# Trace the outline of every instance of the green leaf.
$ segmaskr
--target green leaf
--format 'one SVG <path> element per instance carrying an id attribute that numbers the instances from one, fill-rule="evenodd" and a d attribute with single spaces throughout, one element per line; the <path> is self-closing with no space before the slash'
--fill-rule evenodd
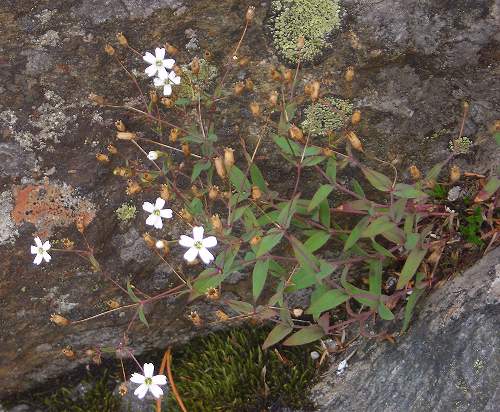
<path id="1" fill-rule="evenodd" d="M 408 184 L 398 183 L 395 188 L 394 195 L 398 197 L 407 199 L 414 198 L 419 198 L 428 197 L 428 195 L 422 191 L 417 189 L 413 186 Z"/>
<path id="2" fill-rule="evenodd" d="M 234 188 L 239 192 L 250 192 L 251 188 L 251 184 L 250 183 L 244 174 L 237 166 L 233 165 L 229 172 L 229 178 Z"/>
<path id="3" fill-rule="evenodd" d="M 191 177 L 191 181 L 194 182 L 198 177 L 201 173 L 201 172 L 210 168 L 211 164 L 210 162 L 206 161 L 199 161 L 194 165 Z"/>
<path id="4" fill-rule="evenodd" d="M 374 240 L 372 238 L 372 246 L 374 249 L 376 251 L 382 255 L 387 257 L 395 259 L 395 257 L 391 252 L 381 245 Z"/>
<path id="5" fill-rule="evenodd" d="M 500 145 L 500 132 L 495 132 L 494 135 L 494 137 L 496 141 L 497 145 Z"/>
<path id="6" fill-rule="evenodd" d="M 370 260 L 369 265 L 370 270 L 369 275 L 369 289 L 370 293 L 377 296 L 381 296 L 382 278 L 382 260 Z"/>
<path id="7" fill-rule="evenodd" d="M 193 287 L 198 293 L 203 294 L 210 288 L 219 286 L 221 282 L 222 282 L 224 278 L 223 274 L 218 274 L 214 276 L 204 277 L 200 276 L 194 281 L 193 286 Z M 213 271 L 217 274 L 218 272 Z"/>
<path id="8" fill-rule="evenodd" d="M 144 309 L 142 305 L 141 304 L 138 308 L 138 316 L 140 321 L 147 327 L 149 327 L 149 325 L 144 313 Z"/>
<path id="9" fill-rule="evenodd" d="M 239 313 L 245 314 L 249 314 L 254 313 L 254 306 L 251 304 L 246 302 L 235 300 L 228 300 L 227 303 L 232 309 Z"/>
<path id="10" fill-rule="evenodd" d="M 264 260 L 258 260 L 254 267 L 252 276 L 253 296 L 254 301 L 256 301 L 260 295 L 264 287 L 267 278 L 269 266 L 269 259 Z"/>
<path id="11" fill-rule="evenodd" d="M 408 201 L 405 199 L 400 199 L 395 202 L 394 202 L 390 208 L 390 215 L 391 219 L 397 223 L 398 223 L 402 220 L 406 207 Z"/>
<path id="12" fill-rule="evenodd" d="M 329 290 L 321 294 L 320 296 L 313 300 L 311 300 L 311 304 L 305 313 L 308 314 L 312 314 L 316 317 L 323 312 L 332 309 L 337 306 L 345 302 L 350 297 L 346 293 L 338 289 Z"/>
<path id="13" fill-rule="evenodd" d="M 431 168 L 431 169 L 426 175 L 425 180 L 428 181 L 436 181 L 442 169 L 446 163 L 446 161 L 437 164 Z"/>
<path id="14" fill-rule="evenodd" d="M 427 252 L 427 250 L 420 249 L 415 247 L 409 254 L 401 272 L 401 274 L 397 284 L 397 289 L 403 288 L 409 281 L 413 276 L 421 263 Z"/>
<path id="15" fill-rule="evenodd" d="M 259 244 L 257 249 L 256 256 L 257 257 L 259 257 L 268 252 L 280 242 L 283 236 L 283 235 L 282 231 L 277 233 L 272 233 L 264 237 Z"/>
<path id="16" fill-rule="evenodd" d="M 319 206 L 320 203 L 327 198 L 329 194 L 333 191 L 334 187 L 332 185 L 326 184 L 327 185 L 323 185 L 317 190 L 309 204 L 308 208 L 308 212 L 312 211 L 314 209 Z"/>
<path id="17" fill-rule="evenodd" d="M 383 216 L 379 218 L 370 223 L 370 225 L 362 232 L 362 236 L 365 237 L 374 238 L 376 235 L 387 232 L 394 228 L 396 226 L 393 222 L 389 221 L 388 216 Z"/>
<path id="18" fill-rule="evenodd" d="M 196 198 L 193 198 L 189 206 L 189 209 L 191 213 L 195 216 L 199 216 L 203 211 L 203 205 L 200 199 Z"/>
<path id="19" fill-rule="evenodd" d="M 288 202 L 286 202 L 277 219 L 278 224 L 283 228 L 288 228 L 290 224 L 292 218 L 295 213 L 297 208 L 298 196 L 295 197 L 295 198 Z"/>
<path id="20" fill-rule="evenodd" d="M 404 246 L 406 250 L 410 251 L 412 250 L 416 247 L 418 242 L 420 238 L 420 235 L 416 233 L 410 233 L 406 235 L 406 241 Z"/>
<path id="21" fill-rule="evenodd" d="M 355 193 L 361 197 L 365 198 L 366 196 L 363 189 L 361 185 L 358 181 L 357 179 L 353 179 L 353 189 Z"/>
<path id="22" fill-rule="evenodd" d="M 384 302 L 379 302 L 377 309 L 380 316 L 383 320 L 392 320 L 395 318 L 393 313 L 382 303 Z"/>
<path id="23" fill-rule="evenodd" d="M 350 249 L 357 242 L 361 236 L 362 233 L 369 223 L 369 218 L 370 217 L 366 216 L 364 218 L 360 220 L 356 226 L 353 229 L 349 235 L 344 246 L 343 250 L 346 251 Z"/>
<path id="24" fill-rule="evenodd" d="M 274 345 L 286 337 L 290 333 L 291 333 L 293 329 L 291 325 L 285 324 L 280 323 L 275 326 L 270 332 L 262 345 L 262 349 L 264 350 Z"/>
<path id="25" fill-rule="evenodd" d="M 324 199 L 320 204 L 319 209 L 319 216 L 320 222 L 325 228 L 329 229 L 331 224 L 331 217 L 330 208 L 329 204 L 328 199 Z"/>
<path id="26" fill-rule="evenodd" d="M 301 267 L 307 271 L 314 273 L 319 270 L 319 262 L 317 258 L 313 254 L 307 250 L 303 244 L 297 239 L 291 235 L 290 239 L 294 252 L 295 256 L 297 259 Z"/>
<path id="27" fill-rule="evenodd" d="M 260 170 L 253 162 L 250 168 L 250 173 L 252 181 L 252 183 L 261 189 L 262 192 L 267 192 L 268 189 L 263 176 Z"/>
<path id="28" fill-rule="evenodd" d="M 336 182 L 337 168 L 337 162 L 335 158 L 334 157 L 330 157 L 327 163 L 326 172 L 327 176 L 331 179 L 332 182 Z"/>
<path id="29" fill-rule="evenodd" d="M 274 134 L 273 133 L 272 137 L 274 141 L 285 154 L 297 156 L 301 154 L 302 152 L 302 147 L 293 141 L 290 140 L 285 137 Z"/>
<path id="30" fill-rule="evenodd" d="M 302 166 L 305 167 L 315 166 L 316 165 L 320 163 L 326 159 L 326 156 L 312 156 L 308 157 L 305 157 L 302 162 Z"/>
<path id="31" fill-rule="evenodd" d="M 406 304 L 404 312 L 404 317 L 402 329 L 402 332 L 405 332 L 407 329 L 411 320 L 414 309 L 419 298 L 424 293 L 425 289 L 413 288 L 412 294 L 409 297 Z M 416 284 L 418 284 L 422 277 L 420 273 L 417 276 L 417 280 Z"/>
<path id="32" fill-rule="evenodd" d="M 317 325 L 312 325 L 301 329 L 295 333 L 283 342 L 283 345 L 288 346 L 292 346 L 301 345 L 313 342 L 323 337 L 324 333 L 323 329 Z"/>
<path id="33" fill-rule="evenodd" d="M 499 179 L 495 176 L 491 176 L 488 180 L 486 184 L 473 201 L 478 202 L 482 202 L 486 200 L 492 196 L 500 187 L 500 179 Z"/>
<path id="34" fill-rule="evenodd" d="M 133 287 L 129 281 L 127 283 L 127 292 L 129 296 L 133 302 L 140 302 L 140 300 L 135 294 L 133 290 Z"/>
<path id="35" fill-rule="evenodd" d="M 304 247 L 312 253 L 319 249 L 328 241 L 331 236 L 331 234 L 327 232 L 319 230 L 320 231 L 315 231 L 315 233 L 304 243 Z"/>
<path id="36" fill-rule="evenodd" d="M 385 192 L 389 192 L 392 188 L 392 183 L 390 179 L 386 176 L 374 170 L 364 167 L 360 168 L 367 179 L 377 190 Z"/>

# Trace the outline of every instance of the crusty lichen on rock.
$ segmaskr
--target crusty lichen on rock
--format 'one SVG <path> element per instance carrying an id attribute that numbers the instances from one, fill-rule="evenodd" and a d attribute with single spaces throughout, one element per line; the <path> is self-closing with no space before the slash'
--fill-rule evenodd
<path id="1" fill-rule="evenodd" d="M 272 21 L 273 41 L 275 47 L 284 58 L 290 62 L 297 63 L 299 55 L 297 44 L 299 37 L 304 36 L 304 45 L 300 52 L 300 61 L 310 62 L 320 56 L 327 43 L 327 36 L 340 27 L 340 6 L 338 0 L 273 0 L 271 7 L 273 17 Z"/>
<path id="2" fill-rule="evenodd" d="M 314 136 L 326 136 L 329 132 L 341 130 L 348 123 L 353 111 L 353 104 L 346 100 L 330 97 L 326 97 L 317 102 L 310 105 L 305 111 L 305 118 L 302 124 L 303 131 Z"/>

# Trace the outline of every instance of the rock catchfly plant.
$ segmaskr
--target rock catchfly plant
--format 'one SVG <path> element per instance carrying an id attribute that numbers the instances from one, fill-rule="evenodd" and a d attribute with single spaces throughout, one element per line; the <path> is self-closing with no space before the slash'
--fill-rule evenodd
<path id="1" fill-rule="evenodd" d="M 162 209 L 165 205 L 165 200 L 161 198 L 157 198 L 154 205 L 149 202 L 144 202 L 142 208 L 151 215 L 145 220 L 147 225 L 153 226 L 157 229 L 162 229 L 163 225 L 162 218 L 168 219 L 172 218 L 173 213 L 171 209 Z"/>
<path id="2" fill-rule="evenodd" d="M 163 390 L 160 386 L 167 384 L 167 380 L 165 375 L 154 375 L 154 365 L 151 363 L 145 363 L 143 369 L 143 374 L 137 373 L 133 373 L 130 379 L 131 382 L 140 385 L 135 389 L 134 393 L 139 399 L 143 399 L 146 395 L 148 391 L 156 398 L 160 398 L 163 394 Z"/>

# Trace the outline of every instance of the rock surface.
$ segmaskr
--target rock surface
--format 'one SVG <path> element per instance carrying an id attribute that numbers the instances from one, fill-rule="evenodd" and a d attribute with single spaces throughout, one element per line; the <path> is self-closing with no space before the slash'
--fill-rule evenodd
<path id="1" fill-rule="evenodd" d="M 342 410 L 352 412 L 371 411 L 378 412 L 419 411 L 466 411 L 489 412 L 497 411 L 500 403 L 500 327 L 500 247 L 484 257 L 481 261 L 434 292 L 424 302 L 408 333 L 393 345 L 370 342 L 358 349 L 355 356 L 350 360 L 348 370 L 338 377 L 335 369 L 330 370 L 322 380 L 313 390 L 313 397 L 322 412 Z"/>
<path id="2" fill-rule="evenodd" d="M 110 102 L 138 101 L 136 91 L 126 75 L 102 49 L 107 42 L 116 44 L 116 32 L 123 31 L 138 50 L 149 50 L 167 40 L 182 49 L 182 65 L 208 48 L 219 65 L 238 39 L 247 3 L 236 0 L 213 2 L 198 0 L 3 0 L 0 5 L 0 175 L 0 381 L 0 398 L 24 391 L 89 361 L 82 353 L 90 346 L 116 346 L 131 314 L 121 312 L 70 328 L 59 328 L 49 322 L 50 313 L 56 312 L 75 320 L 104 311 L 109 298 L 126 304 L 129 298 L 89 271 L 87 263 L 62 255 L 43 267 L 33 267 L 29 247 L 35 235 L 51 236 L 51 240 L 67 238 L 83 242 L 75 227 L 76 218 L 84 216 L 88 225 L 86 234 L 103 266 L 112 271 L 123 284 L 127 279 L 147 291 L 176 282 L 171 273 L 162 269 L 153 254 L 149 257 L 141 236 L 146 230 L 140 204 L 157 194 L 143 193 L 133 199 L 140 213 L 128 226 L 119 223 L 113 211 L 129 199 L 125 194 L 125 183 L 112 175 L 113 163 L 109 166 L 96 163 L 95 155 L 114 142 L 114 120 L 122 118 L 134 126 L 134 119 L 120 111 L 95 107 L 86 97 L 91 93 L 102 95 Z M 409 0 L 346 0 L 342 27 L 321 63 L 306 70 L 306 80 L 321 79 L 324 93 L 351 99 L 364 114 L 360 133 L 366 149 L 405 168 L 414 162 L 425 168 L 448 155 L 449 140 L 458 134 L 463 100 L 468 100 L 471 108 L 464 132 L 475 141 L 472 153 L 456 160 L 463 168 L 481 156 L 483 172 L 499 154 L 485 128 L 500 115 L 500 86 L 497 74 L 499 3 L 492 0 L 425 1 Z M 138 355 L 145 349 L 160 348 L 198 333 L 186 319 L 185 302 L 165 301 L 149 309 L 150 333 L 138 324 L 132 330 L 132 345 Z M 253 63 L 236 73 L 237 78 L 253 77 L 258 93 L 267 94 L 269 89 L 268 69 L 278 63 L 265 30 L 268 2 L 250 2 L 258 6 L 256 19 L 241 50 Z M 239 129 L 241 118 L 250 119 L 249 112 L 236 107 L 228 110 L 228 120 L 219 134 L 226 142 L 238 135 L 248 136 L 250 146 L 255 139 L 255 128 Z M 140 74 L 144 68 L 140 59 L 123 58 L 126 66 Z M 356 79 L 351 85 L 342 80 L 348 65 L 356 68 Z M 267 170 L 271 181 L 280 182 L 284 173 L 275 165 Z M 183 229 L 175 226 L 164 232 L 165 237 L 176 239 Z M 66 359 L 60 352 L 67 346 L 76 351 L 76 360 Z M 275 159 L 272 145 L 263 144 L 263 154 Z M 207 310 L 205 303 L 199 303 L 199 311 Z"/>

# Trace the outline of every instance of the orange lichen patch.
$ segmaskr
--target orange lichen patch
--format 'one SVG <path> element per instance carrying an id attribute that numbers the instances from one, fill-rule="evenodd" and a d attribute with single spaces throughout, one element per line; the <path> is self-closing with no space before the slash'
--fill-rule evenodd
<path id="1" fill-rule="evenodd" d="M 95 217 L 95 206 L 90 202 L 77 196 L 71 186 L 65 184 L 59 185 L 45 183 L 41 185 L 14 186 L 13 193 L 15 206 L 11 213 L 12 218 L 17 225 L 23 222 L 29 222 L 35 225 L 37 229 L 37 235 L 45 238 L 51 235 L 56 227 L 65 227 L 80 222 L 86 227 Z"/>

